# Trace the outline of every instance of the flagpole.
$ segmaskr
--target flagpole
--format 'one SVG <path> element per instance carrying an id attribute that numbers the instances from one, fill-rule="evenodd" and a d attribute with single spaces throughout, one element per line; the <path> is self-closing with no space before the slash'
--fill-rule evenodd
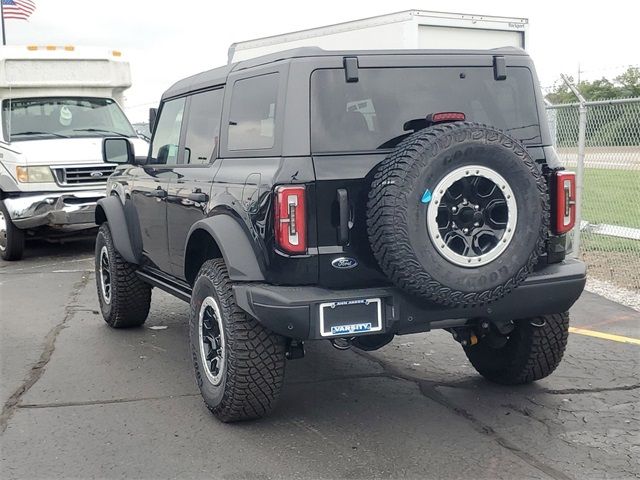
<path id="1" fill-rule="evenodd" d="M 2 27 L 2 45 L 6 47 L 6 40 L 5 27 L 4 10 L 3 0 L 0 0 L 0 15 Z"/>

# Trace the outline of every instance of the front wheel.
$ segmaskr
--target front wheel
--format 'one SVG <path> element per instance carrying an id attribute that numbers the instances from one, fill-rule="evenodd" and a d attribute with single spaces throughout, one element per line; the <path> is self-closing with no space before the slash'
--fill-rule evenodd
<path id="1" fill-rule="evenodd" d="M 204 263 L 195 282 L 192 295 L 189 328 L 190 343 L 196 379 L 206 406 L 220 421 L 229 422 L 259 418 L 269 413 L 275 406 L 283 383 L 285 366 L 285 338 L 271 332 L 239 308 L 235 301 L 226 267 L 222 259 L 212 259 Z"/>
<path id="2" fill-rule="evenodd" d="M 569 329 L 569 313 L 560 313 L 515 321 L 514 328 L 508 335 L 501 335 L 496 331 L 480 339 L 478 345 L 463 347 L 470 362 L 478 372 L 487 379 L 496 383 L 508 385 L 526 384 L 546 377 L 554 371 L 561 361 L 567 344 Z"/>
<path id="3" fill-rule="evenodd" d="M 100 227 L 96 238 L 95 257 L 95 270 L 97 291 L 102 314 L 105 321 L 111 328 L 124 328 L 140 326 L 145 322 L 149 312 L 151 299 L 151 286 L 143 281 L 137 276 L 135 266 L 125 261 L 115 249 L 110 229 L 107 223 L 103 223 Z"/>
<path id="4" fill-rule="evenodd" d="M 4 202 L 0 201 L 0 255 L 4 261 L 20 260 L 23 256 L 25 240 L 24 232 L 15 226 L 12 221 L 4 204 Z"/>

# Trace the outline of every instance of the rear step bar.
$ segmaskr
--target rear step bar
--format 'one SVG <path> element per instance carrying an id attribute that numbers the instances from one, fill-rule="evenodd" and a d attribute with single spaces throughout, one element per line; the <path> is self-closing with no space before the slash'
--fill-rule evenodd
<path id="1" fill-rule="evenodd" d="M 150 270 L 138 270 L 136 273 L 142 280 L 184 301 L 189 303 L 191 299 L 192 289 L 188 284 L 171 279 L 165 276 Z"/>

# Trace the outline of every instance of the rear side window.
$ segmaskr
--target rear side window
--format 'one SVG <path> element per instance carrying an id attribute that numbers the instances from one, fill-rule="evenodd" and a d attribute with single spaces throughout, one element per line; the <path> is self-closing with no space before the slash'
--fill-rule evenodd
<path id="1" fill-rule="evenodd" d="M 467 120 L 491 125 L 503 130 L 526 144 L 540 144 L 541 136 L 532 76 L 527 68 L 509 67 L 506 80 L 495 81 L 492 67 L 421 67 L 417 68 L 375 68 L 359 69 L 359 82 L 345 83 L 344 70 L 338 69 L 316 70 L 311 77 L 311 96 L 312 148 L 314 152 L 334 152 L 365 151 L 392 148 L 412 132 L 410 121 L 424 119 L 428 114 L 440 112 L 464 112 Z"/>
<path id="2" fill-rule="evenodd" d="M 150 163 L 155 164 L 176 164 L 178 160 L 179 142 L 186 99 L 185 97 L 165 102 L 162 107 L 152 142 Z"/>
<path id="3" fill-rule="evenodd" d="M 278 85 L 278 74 L 274 73 L 241 80 L 234 83 L 231 104 L 228 133 L 228 147 L 229 151 L 238 150 L 248 150 L 269 149 L 273 147 L 275 142 L 275 121 Z"/>
<path id="4" fill-rule="evenodd" d="M 218 151 L 220 122 L 223 100 L 223 88 L 196 94 L 190 97 L 190 103 L 185 143 L 184 164 L 207 164 L 213 161 Z"/>

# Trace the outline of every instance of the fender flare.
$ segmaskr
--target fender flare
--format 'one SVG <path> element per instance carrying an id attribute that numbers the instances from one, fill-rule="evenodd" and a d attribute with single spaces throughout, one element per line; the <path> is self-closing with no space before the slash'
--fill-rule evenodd
<path id="1" fill-rule="evenodd" d="M 265 282 L 264 270 L 261 266 L 261 255 L 257 253 L 249 237 L 238 221 L 228 214 L 219 214 L 201 220 L 193 224 L 187 236 L 187 241 L 185 245 L 185 251 L 194 233 L 199 230 L 204 230 L 212 237 L 219 247 L 228 270 L 229 278 L 233 281 L 245 281 Z"/>
<path id="2" fill-rule="evenodd" d="M 106 221 L 109 225 L 115 248 L 118 252 L 128 263 L 139 264 L 141 257 L 141 249 L 135 248 L 136 242 L 132 241 L 129 230 L 125 208 L 118 196 L 113 195 L 99 200 L 96 207 L 95 214 L 95 223 L 99 225 Z M 141 243 L 136 244 L 141 245 Z"/>

